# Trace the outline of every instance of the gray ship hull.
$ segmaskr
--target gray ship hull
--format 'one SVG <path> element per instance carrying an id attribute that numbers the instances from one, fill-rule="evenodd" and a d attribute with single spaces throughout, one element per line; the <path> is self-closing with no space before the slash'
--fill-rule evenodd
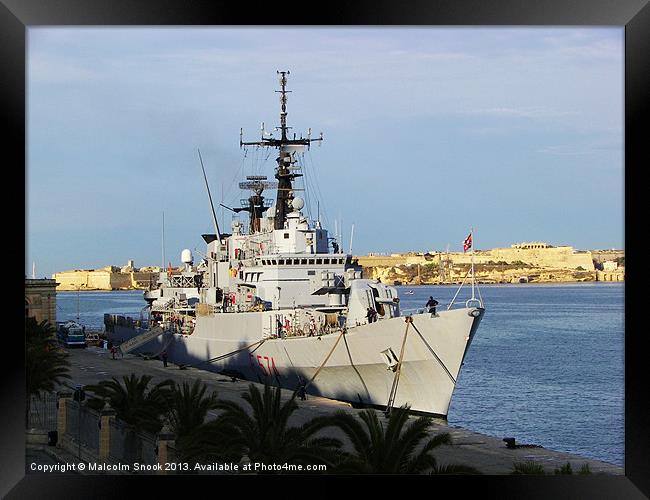
<path id="1" fill-rule="evenodd" d="M 267 338 L 273 311 L 247 313 L 198 316 L 196 327 L 191 335 L 166 333 L 142 346 L 137 351 L 157 353 L 166 346 L 170 362 L 180 365 L 189 365 L 201 369 L 229 374 L 251 381 L 266 382 L 293 390 L 303 381 L 307 382 L 318 372 L 314 380 L 307 388 L 307 393 L 361 405 L 386 407 L 395 375 L 393 368 L 399 356 L 407 324 L 403 316 L 349 328 L 344 335 L 335 332 L 316 337 Z M 439 312 L 435 318 L 428 314 L 413 315 L 406 338 L 398 387 L 393 406 L 410 405 L 413 411 L 446 417 L 463 360 L 484 312 L 483 308 L 460 308 Z M 117 326 L 112 336 L 120 342 L 136 335 L 136 330 Z"/>

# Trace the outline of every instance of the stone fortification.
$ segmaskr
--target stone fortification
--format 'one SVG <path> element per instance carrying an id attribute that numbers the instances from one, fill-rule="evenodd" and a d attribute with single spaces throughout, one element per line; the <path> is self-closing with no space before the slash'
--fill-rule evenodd
<path id="1" fill-rule="evenodd" d="M 537 267 L 561 269 L 580 269 L 590 271 L 595 271 L 591 252 L 587 251 L 575 251 L 571 246 L 557 246 L 559 247 L 535 248 L 521 248 L 517 247 L 505 248 L 497 248 L 486 251 L 476 251 L 474 257 L 474 261 L 483 263 L 496 262 L 505 262 L 509 264 L 517 262 L 523 262 Z M 452 260 L 456 263 L 467 263 L 471 262 L 471 255 L 467 253 L 465 254 L 460 254 Z"/>
<path id="2" fill-rule="evenodd" d="M 580 268 L 584 270 L 595 271 L 591 253 L 587 251 L 582 252 L 576 251 L 570 246 L 560 246 L 556 247 L 536 245 L 530 247 L 519 244 L 508 248 L 497 248 L 485 251 L 475 251 L 474 256 L 474 262 L 484 264 L 497 263 L 501 262 L 509 264 L 522 262 L 537 267 L 563 269 L 576 269 Z M 464 253 L 460 252 L 431 252 L 426 254 L 409 253 L 401 255 L 395 254 L 388 256 L 373 255 L 356 257 L 361 265 L 371 267 L 383 267 L 419 264 L 424 265 L 441 260 L 449 259 L 454 265 L 471 263 L 471 252 Z"/>
<path id="3" fill-rule="evenodd" d="M 497 248 L 489 250 L 478 250 L 473 253 L 476 278 L 488 283 L 587 281 L 624 281 L 624 269 L 611 269 L 611 265 L 605 266 L 607 273 L 597 272 L 603 270 L 594 266 L 594 257 L 590 251 L 576 251 L 572 246 L 554 246 L 541 242 L 515 244 L 508 248 Z M 407 254 L 378 255 L 358 256 L 358 261 L 364 268 L 364 277 L 390 282 L 399 282 L 411 284 L 426 283 L 450 283 L 461 281 L 467 273 L 472 260 L 472 252 L 439 252 L 417 253 L 412 252 Z M 622 257 L 622 251 L 609 251 L 598 256 L 604 260 Z"/>
<path id="4" fill-rule="evenodd" d="M 118 290 L 141 289 L 147 288 L 150 283 L 155 283 L 159 276 L 160 268 L 156 267 L 152 267 L 137 269 L 133 266 L 133 261 L 129 261 L 128 265 L 122 268 L 115 266 L 107 266 L 101 269 L 79 270 L 66 271 L 54 274 L 53 278 L 57 283 L 57 291 L 96 290 Z"/>

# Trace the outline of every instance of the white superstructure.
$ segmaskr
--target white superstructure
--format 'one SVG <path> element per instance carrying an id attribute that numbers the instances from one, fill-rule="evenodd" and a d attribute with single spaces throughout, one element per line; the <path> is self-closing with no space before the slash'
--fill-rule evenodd
<path id="1" fill-rule="evenodd" d="M 230 234 L 221 233 L 214 216 L 215 234 L 202 235 L 207 245 L 205 258 L 195 267 L 190 250 L 182 251 L 183 270 L 162 272 L 157 288 L 145 293 L 151 312 L 151 320 L 165 332 L 141 348 L 150 352 L 166 347 L 171 362 L 221 372 L 250 380 L 265 381 L 287 388 L 306 386 L 306 392 L 360 404 L 387 407 L 410 403 L 412 410 L 446 416 L 462 362 L 485 309 L 481 305 L 402 317 L 396 287 L 362 277 L 362 269 L 317 220 L 311 220 L 305 213 L 305 200 L 297 194 L 292 182 L 301 175 L 300 152 L 322 138 L 288 138 L 286 120 L 286 72 L 279 72 L 281 87 L 281 139 L 263 134 L 259 142 L 239 142 L 243 146 L 275 148 L 279 151 L 274 181 L 268 181 L 266 176 L 250 176 L 239 185 L 253 194 L 232 212 L 248 212 L 248 225 L 237 219 L 232 221 Z M 114 324 L 110 331 L 119 341 L 139 333 Z M 261 194 L 268 189 L 277 189 L 273 204 Z"/>

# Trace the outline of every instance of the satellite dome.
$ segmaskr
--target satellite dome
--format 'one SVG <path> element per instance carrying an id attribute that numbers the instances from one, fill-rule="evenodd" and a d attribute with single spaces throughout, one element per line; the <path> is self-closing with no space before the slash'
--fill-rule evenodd
<path id="1" fill-rule="evenodd" d="M 301 210 L 304 206 L 304 201 L 302 198 L 298 197 L 297 197 L 293 199 L 292 205 L 295 210 Z"/>
<path id="2" fill-rule="evenodd" d="M 193 262 L 193 257 L 190 249 L 184 249 L 181 254 L 181 261 L 186 264 L 189 264 Z"/>

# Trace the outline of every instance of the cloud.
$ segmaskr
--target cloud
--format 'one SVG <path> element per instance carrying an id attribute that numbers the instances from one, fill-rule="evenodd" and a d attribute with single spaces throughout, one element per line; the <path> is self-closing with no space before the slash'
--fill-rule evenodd
<path id="1" fill-rule="evenodd" d="M 475 115 L 493 117 L 533 118 L 531 119 L 546 118 L 555 118 L 573 115 L 577 115 L 577 112 L 571 111 L 540 107 L 522 107 L 518 108 L 510 107 L 493 107 L 470 110 L 459 111 L 460 114 L 469 115 Z"/>

